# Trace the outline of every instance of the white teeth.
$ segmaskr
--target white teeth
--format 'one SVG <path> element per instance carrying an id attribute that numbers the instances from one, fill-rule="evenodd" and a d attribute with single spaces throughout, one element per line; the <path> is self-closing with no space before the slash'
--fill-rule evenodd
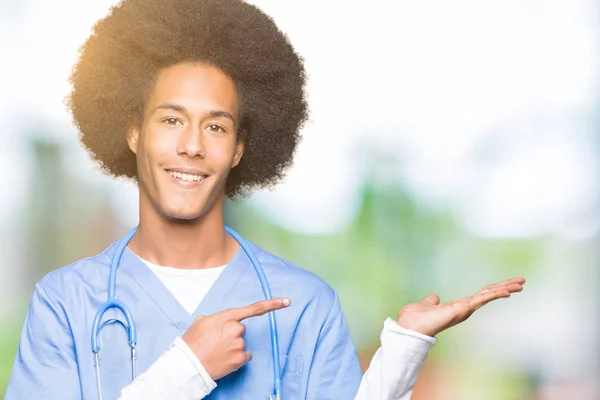
<path id="1" fill-rule="evenodd" d="M 179 179 L 187 181 L 200 181 L 205 178 L 204 177 L 203 175 L 198 175 L 183 173 L 172 171 L 167 171 L 171 174 L 170 175 Z"/>

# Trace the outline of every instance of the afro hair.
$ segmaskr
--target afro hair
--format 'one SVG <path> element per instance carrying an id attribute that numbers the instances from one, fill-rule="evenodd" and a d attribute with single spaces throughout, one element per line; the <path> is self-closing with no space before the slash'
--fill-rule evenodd
<path id="1" fill-rule="evenodd" d="M 170 66 L 186 62 L 210 64 L 224 71 L 235 82 L 240 108 L 238 138 L 245 141 L 245 151 L 239 165 L 230 172 L 225 189 L 227 197 L 245 195 L 255 188 L 271 187 L 277 183 L 291 164 L 299 138 L 299 131 L 308 116 L 304 90 L 305 72 L 301 58 L 296 54 L 287 37 L 277 28 L 272 19 L 257 8 L 240 0 L 124 0 L 110 10 L 109 14 L 95 24 L 91 35 L 81 48 L 70 78 L 72 89 L 66 100 L 83 145 L 105 172 L 116 177 L 126 177 L 138 180 L 135 155 L 127 145 L 127 129 L 131 123 L 142 123 L 144 109 L 160 71 Z"/>

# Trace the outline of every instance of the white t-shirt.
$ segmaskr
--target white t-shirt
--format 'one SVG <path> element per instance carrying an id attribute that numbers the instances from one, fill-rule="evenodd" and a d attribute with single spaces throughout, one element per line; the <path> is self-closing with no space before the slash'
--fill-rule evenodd
<path id="1" fill-rule="evenodd" d="M 436 344 L 436 339 L 401 327 L 389 317 L 385 322 L 380 336 L 381 346 L 375 354 L 368 369 L 365 373 L 356 396 L 354 400 L 410 400 L 415 383 L 430 348 Z M 149 367 L 147 371 L 140 375 L 130 384 L 122 389 L 120 400 L 164 400 L 168 399 L 197 400 L 206 397 L 216 386 L 194 353 L 181 338 L 177 337 L 170 348 Z M 193 313 L 225 267 L 200 270 L 184 270 L 167 267 L 158 266 L 140 258 L 158 277 L 190 314 Z"/>
<path id="2" fill-rule="evenodd" d="M 210 289 L 222 273 L 226 266 L 222 266 L 213 268 L 185 270 L 185 269 L 157 265 L 140 258 L 172 294 L 189 314 L 193 314 Z"/>

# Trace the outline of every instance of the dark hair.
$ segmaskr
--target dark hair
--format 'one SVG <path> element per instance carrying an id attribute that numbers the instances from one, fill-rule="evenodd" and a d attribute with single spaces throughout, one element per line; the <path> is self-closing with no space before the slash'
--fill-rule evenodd
<path id="1" fill-rule="evenodd" d="M 130 123 L 141 123 L 145 104 L 159 72 L 166 67 L 185 62 L 197 62 L 216 66 L 227 74 L 236 85 L 240 110 L 238 137 L 245 141 L 245 152 L 239 165 L 230 172 L 226 186 L 226 194 L 231 197 L 247 194 L 253 188 L 274 186 L 283 176 L 285 171 L 291 164 L 299 138 L 299 130 L 308 116 L 304 90 L 305 76 L 303 64 L 285 35 L 277 28 L 272 19 L 257 8 L 239 0 L 125 0 L 111 9 L 109 15 L 95 24 L 91 35 L 82 47 L 70 78 L 72 90 L 66 101 L 80 134 L 80 140 L 105 172 L 117 177 L 122 176 L 137 179 L 135 154 L 128 148 L 126 136 Z"/>

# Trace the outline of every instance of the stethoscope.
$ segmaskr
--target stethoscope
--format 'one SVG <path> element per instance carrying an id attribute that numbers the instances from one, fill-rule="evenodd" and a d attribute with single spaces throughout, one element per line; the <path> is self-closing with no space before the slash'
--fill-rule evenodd
<path id="1" fill-rule="evenodd" d="M 101 326 L 100 322 L 105 312 L 111 308 L 118 308 L 123 314 L 127 323 L 125 327 L 127 331 L 129 344 L 131 348 L 131 363 L 132 381 L 136 376 L 136 346 L 137 340 L 136 329 L 131 312 L 123 302 L 115 298 L 117 270 L 125 248 L 135 234 L 137 227 L 135 227 L 120 241 L 111 262 L 108 284 L 108 298 L 106 303 L 100 307 L 94 319 L 91 334 L 91 343 L 94 356 L 94 363 L 99 400 L 102 400 L 102 394 L 99 361 L 99 334 L 104 325 L 110 321 L 105 321 Z M 270 332 L 274 378 L 274 392 L 267 400 L 281 400 L 281 383 L 280 362 L 278 340 L 278 332 L 274 312 L 269 312 Z M 226 231 L 237 241 L 250 260 L 259 278 L 265 299 L 272 299 L 270 288 L 262 267 L 254 253 L 246 241 L 236 232 L 227 226 L 225 226 Z"/>

